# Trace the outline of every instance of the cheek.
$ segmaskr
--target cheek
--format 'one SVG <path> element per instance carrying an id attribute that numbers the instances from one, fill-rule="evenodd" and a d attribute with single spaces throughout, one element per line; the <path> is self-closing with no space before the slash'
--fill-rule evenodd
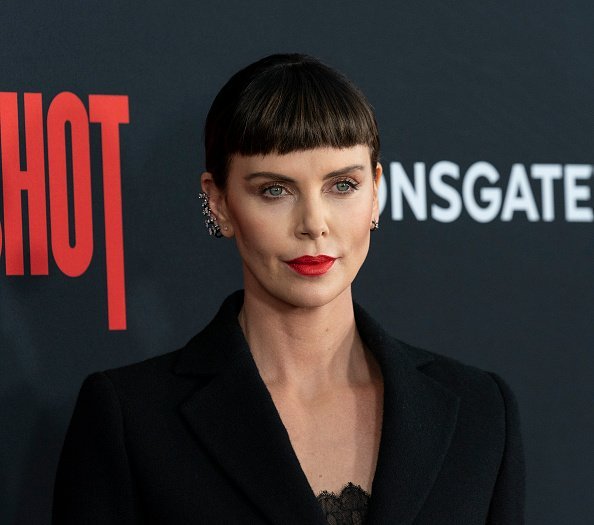
<path id="1" fill-rule="evenodd" d="M 353 230 L 352 237 L 355 251 L 367 253 L 369 247 L 370 237 L 370 228 L 365 219 L 365 217 L 361 218 L 364 219 L 356 222 L 357 226 Z"/>
<path id="2" fill-rule="evenodd" d="M 372 204 L 366 200 L 362 201 L 350 203 L 346 206 L 336 207 L 334 211 L 336 220 L 334 221 L 335 225 L 340 230 L 345 230 L 345 225 L 348 225 L 347 231 L 359 236 L 365 234 L 369 229 L 371 224 L 372 210 Z"/>
<path id="3" fill-rule="evenodd" d="M 287 235 L 283 235 L 283 223 L 278 216 L 265 209 L 264 213 L 261 209 L 255 210 L 244 207 L 234 211 L 233 216 L 234 229 L 236 241 L 241 254 L 244 258 L 250 254 L 256 254 L 259 256 L 266 256 L 267 254 L 276 252 L 279 247 L 280 241 Z"/>
<path id="4" fill-rule="evenodd" d="M 371 204 L 350 207 L 347 214 L 342 217 L 341 224 L 337 224 L 340 238 L 348 239 L 349 250 L 351 254 L 355 256 L 357 260 L 364 260 L 369 248 L 372 210 Z"/>

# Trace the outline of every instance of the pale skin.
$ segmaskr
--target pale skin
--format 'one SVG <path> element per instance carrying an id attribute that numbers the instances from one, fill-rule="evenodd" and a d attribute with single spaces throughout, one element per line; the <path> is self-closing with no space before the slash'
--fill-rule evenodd
<path id="1" fill-rule="evenodd" d="M 243 263 L 245 298 L 239 320 L 258 369 L 286 428 L 295 453 L 314 493 L 326 490 L 338 493 L 350 481 L 370 493 L 380 441 L 383 403 L 383 384 L 380 369 L 372 355 L 363 345 L 356 328 L 350 287 L 368 252 L 372 222 L 378 220 L 378 187 L 382 172 L 381 164 L 372 170 L 368 146 L 360 145 L 345 149 L 326 148 L 298 151 L 283 155 L 232 156 L 225 189 L 217 188 L 210 172 L 202 173 L 202 188 L 209 196 L 210 205 L 225 237 L 235 238 Z M 285 262 L 305 255 L 316 256 L 323 254 L 337 259 L 324 275 L 303 276 Z"/>

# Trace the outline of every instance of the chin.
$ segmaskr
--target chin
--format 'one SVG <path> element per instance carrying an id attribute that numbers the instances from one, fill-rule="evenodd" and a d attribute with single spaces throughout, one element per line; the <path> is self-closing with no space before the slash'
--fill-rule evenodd
<path id="1" fill-rule="evenodd" d="M 357 272 L 352 268 L 338 267 L 331 269 L 329 273 L 316 277 L 302 277 L 295 275 L 291 272 L 285 274 L 286 269 L 280 272 L 272 271 L 264 272 L 252 271 L 248 265 L 244 264 L 244 281 L 245 293 L 267 303 L 277 303 L 279 308 L 317 308 L 326 306 L 342 296 L 346 293 L 351 301 L 350 289 Z"/>
<path id="2" fill-rule="evenodd" d="M 350 283 L 342 283 L 338 286 L 337 283 L 324 283 L 305 282 L 301 283 L 288 285 L 279 289 L 266 289 L 262 291 L 279 302 L 291 307 L 300 308 L 316 308 L 323 307 L 331 303 L 346 292 L 350 294 Z"/>

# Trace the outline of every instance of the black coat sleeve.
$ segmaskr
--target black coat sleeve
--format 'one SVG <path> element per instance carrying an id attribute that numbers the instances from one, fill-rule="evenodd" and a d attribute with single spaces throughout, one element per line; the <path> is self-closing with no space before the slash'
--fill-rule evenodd
<path id="1" fill-rule="evenodd" d="M 499 386 L 505 409 L 506 438 L 504 451 L 489 510 L 488 525 L 524 525 L 525 484 L 525 467 L 523 449 L 520 430 L 519 412 L 516 400 L 511 390 L 503 380 L 495 374 L 490 374 Z"/>
<path id="2" fill-rule="evenodd" d="M 119 400 L 112 383 L 104 373 L 96 373 L 88 377 L 82 385 L 67 433 L 60 458 L 55 482 L 52 521 L 53 525 L 132 524 L 142 523 L 136 508 L 136 497 L 125 445 L 123 418 Z"/>

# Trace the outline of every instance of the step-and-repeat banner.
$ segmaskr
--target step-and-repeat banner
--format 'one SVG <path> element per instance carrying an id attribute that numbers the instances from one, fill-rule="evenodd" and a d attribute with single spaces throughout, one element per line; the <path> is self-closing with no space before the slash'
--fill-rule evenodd
<path id="1" fill-rule="evenodd" d="M 382 140 L 381 230 L 373 235 L 370 255 L 354 285 L 356 299 L 399 339 L 501 374 L 515 391 L 520 406 L 528 469 L 527 522 L 535 524 L 584 524 L 594 515 L 594 261 L 594 5 L 590 2 L 322 2 L 198 2 L 32 1 L 0 4 L 0 415 L 0 523 L 48 524 L 55 467 L 80 384 L 89 373 L 133 362 L 179 348 L 211 318 L 224 296 L 241 286 L 241 267 L 232 242 L 207 237 L 197 196 L 203 166 L 202 125 L 213 96 L 233 72 L 258 58 L 276 52 L 306 52 L 344 72 L 366 93 L 377 113 Z"/>

